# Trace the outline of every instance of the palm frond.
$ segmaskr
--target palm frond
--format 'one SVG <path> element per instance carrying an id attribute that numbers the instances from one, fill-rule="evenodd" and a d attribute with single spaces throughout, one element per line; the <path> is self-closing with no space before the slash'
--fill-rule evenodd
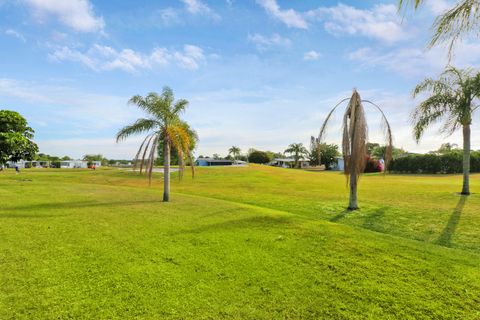
<path id="1" fill-rule="evenodd" d="M 453 48 L 456 42 L 461 39 L 467 34 L 474 30 L 477 30 L 480 24 L 480 2 L 477 0 L 463 0 L 435 20 L 433 27 L 435 31 L 429 45 L 431 47 L 440 43 L 449 42 L 449 57 L 452 58 Z"/>
<path id="2" fill-rule="evenodd" d="M 133 162 L 133 171 L 136 171 L 137 166 L 139 158 L 140 155 L 147 140 L 147 139 L 152 138 L 150 137 L 156 133 L 152 133 L 152 134 L 147 135 L 143 141 L 142 142 L 138 150 Z"/>
<path id="3" fill-rule="evenodd" d="M 160 124 L 158 121 L 151 119 L 142 118 L 137 120 L 134 124 L 127 126 L 126 126 L 119 131 L 116 136 L 116 142 L 122 141 L 131 136 L 134 135 L 150 131 L 160 126 Z"/>
<path id="4" fill-rule="evenodd" d="M 147 166 L 148 174 L 149 186 L 151 186 L 153 169 L 155 160 L 156 154 L 159 139 L 159 135 L 156 135 L 153 141 L 153 143 L 150 149 L 150 152 L 148 160 L 148 168 Z"/>

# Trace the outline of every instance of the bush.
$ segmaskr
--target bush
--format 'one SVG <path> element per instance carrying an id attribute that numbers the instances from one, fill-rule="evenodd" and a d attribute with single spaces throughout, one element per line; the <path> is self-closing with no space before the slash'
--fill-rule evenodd
<path id="1" fill-rule="evenodd" d="M 444 173 L 446 174 L 459 173 L 463 172 L 463 155 L 462 151 L 454 151 L 439 155 L 434 154 L 414 155 L 410 155 L 398 158 L 392 161 L 389 167 L 389 171 L 403 173 L 420 173 L 429 174 Z M 480 151 L 473 151 L 471 154 L 471 172 L 480 172 Z"/>
<path id="2" fill-rule="evenodd" d="M 263 164 L 270 162 L 270 159 L 267 153 L 262 151 L 252 151 L 248 157 L 248 161 L 252 163 Z"/>
<path id="3" fill-rule="evenodd" d="M 382 167 L 380 162 L 377 160 L 368 156 L 367 157 L 366 166 L 364 172 L 367 173 L 380 172 L 382 171 Z"/>

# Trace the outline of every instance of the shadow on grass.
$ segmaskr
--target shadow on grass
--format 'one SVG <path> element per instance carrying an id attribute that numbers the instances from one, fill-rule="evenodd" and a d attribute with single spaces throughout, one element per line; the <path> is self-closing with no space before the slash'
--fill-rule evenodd
<path id="1" fill-rule="evenodd" d="M 347 216 L 347 214 L 352 213 L 353 211 L 346 209 L 345 210 L 329 220 L 332 222 L 337 222 Z"/>
<path id="2" fill-rule="evenodd" d="M 383 229 L 381 229 L 382 224 L 379 224 L 379 221 L 383 218 L 384 214 L 385 216 L 386 208 L 379 208 L 367 216 L 365 218 L 362 225 L 364 228 L 375 231 L 379 231 Z"/>
<path id="3" fill-rule="evenodd" d="M 62 202 L 40 203 L 27 205 L 7 207 L 2 209 L 0 212 L 0 218 L 4 217 L 7 214 L 2 214 L 1 211 L 5 212 L 9 215 L 13 216 L 17 215 L 20 217 L 21 215 L 28 216 L 28 214 L 21 213 L 17 214 L 11 212 L 27 211 L 36 210 L 48 210 L 71 209 L 79 208 L 102 207 L 109 207 L 124 206 L 144 204 L 164 203 L 160 200 L 144 200 L 142 201 L 124 201 L 102 202 L 87 201 L 69 202 Z M 41 214 L 34 216 L 42 216 Z"/>
<path id="4" fill-rule="evenodd" d="M 199 226 L 195 228 L 177 231 L 169 234 L 171 235 L 196 234 L 206 232 L 210 232 L 223 231 L 237 229 L 252 229 L 259 228 L 263 229 L 291 223 L 291 218 L 282 216 L 278 217 L 266 216 L 255 216 L 241 219 L 225 221 L 223 222 Z"/>
<path id="5" fill-rule="evenodd" d="M 459 200 L 447 224 L 439 237 L 436 242 L 439 245 L 449 247 L 451 246 L 451 240 L 454 233 L 458 224 L 464 207 L 468 196 L 461 195 Z"/>

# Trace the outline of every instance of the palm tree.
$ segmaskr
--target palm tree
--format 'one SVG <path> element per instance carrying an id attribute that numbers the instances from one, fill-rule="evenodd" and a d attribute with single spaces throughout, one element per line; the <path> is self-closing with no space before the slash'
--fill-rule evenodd
<path id="1" fill-rule="evenodd" d="M 294 159 L 295 163 L 295 167 L 298 167 L 298 163 L 301 156 L 304 155 L 308 154 L 308 150 L 304 147 L 302 143 L 293 143 L 288 146 L 288 148 L 283 152 L 293 154 Z"/>
<path id="2" fill-rule="evenodd" d="M 479 106 L 474 104 L 474 100 L 480 96 L 480 73 L 473 75 L 471 70 L 462 70 L 452 67 L 448 67 L 440 76 L 437 80 L 428 78 L 417 85 L 413 92 L 413 98 L 426 91 L 430 96 L 418 105 L 413 112 L 412 116 L 414 136 L 418 143 L 425 130 L 432 124 L 441 120 L 445 120 L 444 124 L 441 131 L 450 135 L 459 128 L 462 127 L 463 131 L 463 185 L 461 194 L 466 195 L 470 194 L 469 184 L 471 133 L 472 115 Z"/>
<path id="3" fill-rule="evenodd" d="M 240 155 L 241 149 L 239 147 L 233 146 L 227 151 L 229 151 L 229 155 L 231 154 L 233 156 L 234 160 L 234 162 L 236 161 L 236 157 Z"/>
<path id="4" fill-rule="evenodd" d="M 117 142 L 121 141 L 132 135 L 143 133 L 147 132 L 147 135 L 141 144 L 134 161 L 134 170 L 140 161 L 140 174 L 144 167 L 151 185 L 152 174 L 153 168 L 159 145 L 163 145 L 164 185 L 163 201 L 168 203 L 170 192 L 170 152 L 173 147 L 176 150 L 179 158 L 180 166 L 180 177 L 182 176 L 184 167 L 183 163 L 185 158 L 189 158 L 193 177 L 194 173 L 194 166 L 191 151 L 191 146 L 195 144 L 197 137 L 195 132 L 190 128 L 188 124 L 180 119 L 180 116 L 185 110 L 188 105 L 188 101 L 183 99 L 174 101 L 174 96 L 172 90 L 168 87 L 164 87 L 161 96 L 153 91 L 144 97 L 137 95 L 132 97 L 129 101 L 130 104 L 134 104 L 147 113 L 148 118 L 141 118 L 132 124 L 124 127 L 116 135 Z"/>
<path id="5" fill-rule="evenodd" d="M 433 26 L 434 34 L 430 43 L 430 47 L 440 43 L 450 42 L 449 49 L 449 55 L 451 56 L 455 42 L 474 30 L 475 33 L 480 25 L 480 0 L 460 0 L 455 6 L 436 18 Z M 413 4 L 414 8 L 418 9 L 420 5 L 426 1 L 424 0 L 399 0 L 399 7 L 401 8 L 408 4 Z"/>
<path id="6" fill-rule="evenodd" d="M 379 106 L 367 100 L 363 100 L 355 89 L 351 97 L 342 100 L 330 111 L 321 128 L 318 140 L 321 143 L 324 139 L 328 122 L 335 110 L 344 102 L 349 101 L 346 111 L 343 118 L 343 132 L 342 147 L 344 162 L 345 163 L 344 172 L 350 187 L 349 210 L 354 210 L 358 209 L 357 189 L 358 185 L 358 179 L 361 173 L 365 170 L 367 155 L 367 126 L 364 109 L 362 103 L 368 103 L 372 105 L 380 111 L 384 125 L 386 142 L 385 168 L 391 159 L 392 147 L 392 137 L 390 125 L 385 115 Z"/>

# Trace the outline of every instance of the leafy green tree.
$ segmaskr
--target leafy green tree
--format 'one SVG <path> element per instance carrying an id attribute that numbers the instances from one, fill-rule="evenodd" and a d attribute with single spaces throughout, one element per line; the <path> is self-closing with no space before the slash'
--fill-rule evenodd
<path id="1" fill-rule="evenodd" d="M 269 163 L 270 159 L 267 153 L 262 151 L 255 150 L 250 152 L 248 157 L 248 161 L 252 163 L 263 164 Z"/>
<path id="2" fill-rule="evenodd" d="M 230 153 L 228 154 L 233 156 L 233 160 L 236 161 L 238 156 L 240 155 L 241 150 L 240 148 L 236 146 L 232 146 L 228 151 Z"/>
<path id="3" fill-rule="evenodd" d="M 293 143 L 288 146 L 288 148 L 283 152 L 293 155 L 294 161 L 295 161 L 294 166 L 297 168 L 299 164 L 299 161 L 302 156 L 308 155 L 308 150 L 304 147 L 302 143 Z"/>
<path id="4" fill-rule="evenodd" d="M 472 70 L 464 70 L 448 67 L 437 80 L 428 78 L 417 85 L 413 92 L 413 98 L 426 92 L 430 96 L 419 104 L 415 109 L 412 114 L 414 136 L 417 142 L 421 139 L 422 135 L 429 126 L 439 121 L 444 120 L 444 124 L 441 131 L 450 135 L 461 127 L 463 134 L 463 180 L 462 195 L 470 195 L 469 179 L 470 169 L 471 133 L 472 116 L 479 106 L 474 103 L 475 99 L 480 98 L 480 73 L 473 74 Z"/>
<path id="5" fill-rule="evenodd" d="M 457 151 L 459 150 L 458 145 L 454 143 L 453 144 L 446 142 L 448 143 L 443 143 L 437 151 L 432 152 L 432 153 L 445 154 L 449 153 L 453 151 Z"/>
<path id="6" fill-rule="evenodd" d="M 341 154 L 338 150 L 338 145 L 334 144 L 320 143 L 312 144 L 311 149 L 309 153 L 310 164 L 315 166 L 324 164 L 327 171 L 333 164 L 337 162 L 337 157 Z"/>
<path id="7" fill-rule="evenodd" d="M 134 123 L 121 129 L 116 136 L 117 142 L 123 140 L 132 135 L 143 133 L 148 133 L 140 146 L 134 161 L 135 167 L 140 161 L 140 174 L 144 166 L 151 184 L 153 168 L 159 145 L 161 142 L 164 149 L 163 153 L 164 159 L 163 163 L 164 169 L 164 186 L 163 201 L 168 203 L 170 196 L 170 158 L 172 148 L 176 150 L 180 159 L 189 158 L 193 177 L 194 173 L 194 163 L 192 158 L 191 147 L 193 142 L 187 128 L 190 128 L 186 122 L 181 120 L 180 116 L 185 110 L 188 105 L 188 101 L 184 99 L 175 101 L 173 91 L 168 87 L 164 87 L 161 95 L 153 92 L 144 97 L 137 95 L 131 98 L 129 102 L 137 106 L 148 114 L 148 118 L 140 118 Z M 180 166 L 180 174 L 183 174 L 183 166 Z"/>
<path id="8" fill-rule="evenodd" d="M 383 145 L 375 144 L 377 145 L 368 152 L 369 155 L 376 159 L 385 159 L 387 156 L 388 147 L 387 145 Z M 391 155 L 393 159 L 394 159 L 406 153 L 406 151 L 400 148 L 397 148 L 392 146 L 391 151 Z"/>
<path id="9" fill-rule="evenodd" d="M 434 33 L 430 43 L 430 47 L 440 43 L 449 42 L 449 54 L 451 55 L 456 42 L 472 32 L 476 32 L 480 26 L 480 1 L 476 0 L 462 0 L 457 2 L 454 6 L 437 17 L 432 28 Z M 417 10 L 426 0 L 399 0 L 399 7 L 401 8 L 411 4 Z"/>
<path id="10" fill-rule="evenodd" d="M 16 162 L 20 160 L 33 160 L 38 150 L 38 146 L 33 141 L 34 131 L 28 124 L 25 118 L 21 116 L 18 112 L 6 110 L 0 110 L 0 164 L 4 165 L 9 161 Z"/>
<path id="11" fill-rule="evenodd" d="M 95 161 L 99 161 L 103 164 L 101 165 L 107 165 L 108 163 L 108 159 L 107 159 L 101 154 L 88 154 L 83 156 L 82 160 L 87 161 L 88 165 L 92 165 L 90 164 Z"/>

